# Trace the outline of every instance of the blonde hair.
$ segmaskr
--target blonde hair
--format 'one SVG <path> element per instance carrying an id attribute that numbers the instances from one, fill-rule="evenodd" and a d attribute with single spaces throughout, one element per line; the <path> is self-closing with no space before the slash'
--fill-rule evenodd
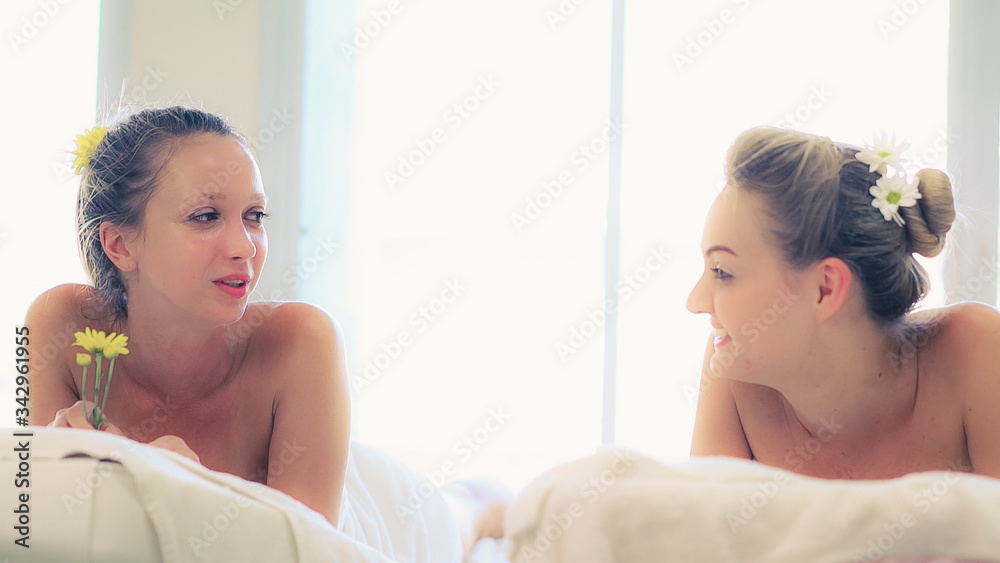
<path id="1" fill-rule="evenodd" d="M 955 216 L 951 185 L 948 175 L 938 170 L 925 168 L 916 174 L 921 198 L 916 206 L 899 209 L 906 223 L 902 228 L 892 221 L 886 221 L 873 204 L 869 190 L 880 176 L 854 157 L 860 149 L 834 143 L 830 139 L 784 129 L 761 127 L 745 131 L 734 142 L 727 155 L 726 174 L 731 185 L 761 196 L 770 219 L 771 234 L 788 264 L 799 269 L 829 257 L 841 259 L 850 267 L 863 290 L 868 307 L 874 319 L 887 324 L 898 320 L 926 295 L 929 285 L 927 273 L 914 257 L 913 251 L 931 258 L 940 253 Z"/>

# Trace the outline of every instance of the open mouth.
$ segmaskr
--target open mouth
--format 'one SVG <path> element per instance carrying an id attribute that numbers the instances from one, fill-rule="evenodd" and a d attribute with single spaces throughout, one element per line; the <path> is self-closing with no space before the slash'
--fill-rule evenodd
<path id="1" fill-rule="evenodd" d="M 232 298 L 241 298 L 245 296 L 248 290 L 248 284 L 251 277 L 244 275 L 230 275 L 221 279 L 213 280 L 217 287 Z"/>

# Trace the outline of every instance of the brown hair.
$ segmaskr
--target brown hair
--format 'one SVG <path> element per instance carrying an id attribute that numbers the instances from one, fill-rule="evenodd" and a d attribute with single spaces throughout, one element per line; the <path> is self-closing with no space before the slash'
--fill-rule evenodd
<path id="1" fill-rule="evenodd" d="M 76 211 L 78 239 L 83 264 L 102 302 L 116 319 L 127 317 L 128 309 L 127 293 L 120 272 L 104 251 L 100 238 L 100 225 L 107 220 L 120 227 L 133 228 L 141 225 L 146 205 L 158 185 L 163 168 L 173 152 L 176 140 L 201 134 L 213 134 L 237 138 L 245 147 L 249 146 L 244 137 L 219 116 L 202 110 L 178 106 L 142 110 L 113 125 L 95 148 L 89 163 L 82 175 Z"/>
<path id="2" fill-rule="evenodd" d="M 828 139 L 791 130 L 762 127 L 743 132 L 728 151 L 726 176 L 733 186 L 762 196 L 769 215 L 771 232 L 786 261 L 794 267 L 804 267 L 828 257 L 840 258 L 849 266 L 863 289 L 867 305 L 874 319 L 887 324 L 898 320 L 926 295 L 929 288 L 927 273 L 913 256 L 913 251 L 928 257 L 936 256 L 944 247 L 946 234 L 955 218 L 951 184 L 947 175 L 939 170 L 925 169 L 916 174 L 921 197 L 915 206 L 899 208 L 905 224 L 902 228 L 892 221 L 887 221 L 872 204 L 873 198 L 869 190 L 880 176 L 854 157 L 860 149 L 836 144 Z"/>

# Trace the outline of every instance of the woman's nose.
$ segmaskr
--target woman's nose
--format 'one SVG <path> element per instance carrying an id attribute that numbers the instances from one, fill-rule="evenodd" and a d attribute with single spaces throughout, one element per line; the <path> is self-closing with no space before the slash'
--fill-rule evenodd
<path id="1" fill-rule="evenodd" d="M 227 237 L 227 242 L 229 246 L 227 250 L 228 256 L 235 260 L 248 260 L 254 257 L 257 252 L 257 246 L 254 241 L 252 236 L 248 231 L 243 223 L 240 222 L 230 227 Z"/>
<path id="2" fill-rule="evenodd" d="M 704 313 L 711 313 L 711 301 L 708 289 L 705 283 L 705 276 L 703 275 L 698 280 L 690 292 L 686 302 L 686 307 L 690 312 L 695 314 Z"/>

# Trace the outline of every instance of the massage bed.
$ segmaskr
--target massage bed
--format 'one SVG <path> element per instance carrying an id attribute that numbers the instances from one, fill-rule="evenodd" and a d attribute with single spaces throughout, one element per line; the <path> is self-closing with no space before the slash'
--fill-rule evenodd
<path id="1" fill-rule="evenodd" d="M 711 457 L 667 464 L 628 449 L 611 449 L 547 470 L 520 492 L 508 511 L 506 540 L 479 542 L 471 558 L 481 563 L 549 561 L 592 562 L 699 561 L 834 562 L 873 561 L 908 563 L 1000 561 L 1000 480 L 953 472 L 920 473 L 885 481 L 837 481 L 813 479 L 744 460 Z M 6 516 L 0 524 L 0 562 L 40 561 L 151 562 L 222 561 L 450 562 L 461 559 L 453 522 L 441 498 L 431 494 L 414 512 L 399 510 L 399 501 L 429 483 L 374 448 L 352 443 L 339 528 L 333 527 L 317 513 L 279 491 L 226 474 L 212 471 L 176 454 L 104 433 L 77 430 L 31 427 L 0 429 L 0 506 Z"/>

